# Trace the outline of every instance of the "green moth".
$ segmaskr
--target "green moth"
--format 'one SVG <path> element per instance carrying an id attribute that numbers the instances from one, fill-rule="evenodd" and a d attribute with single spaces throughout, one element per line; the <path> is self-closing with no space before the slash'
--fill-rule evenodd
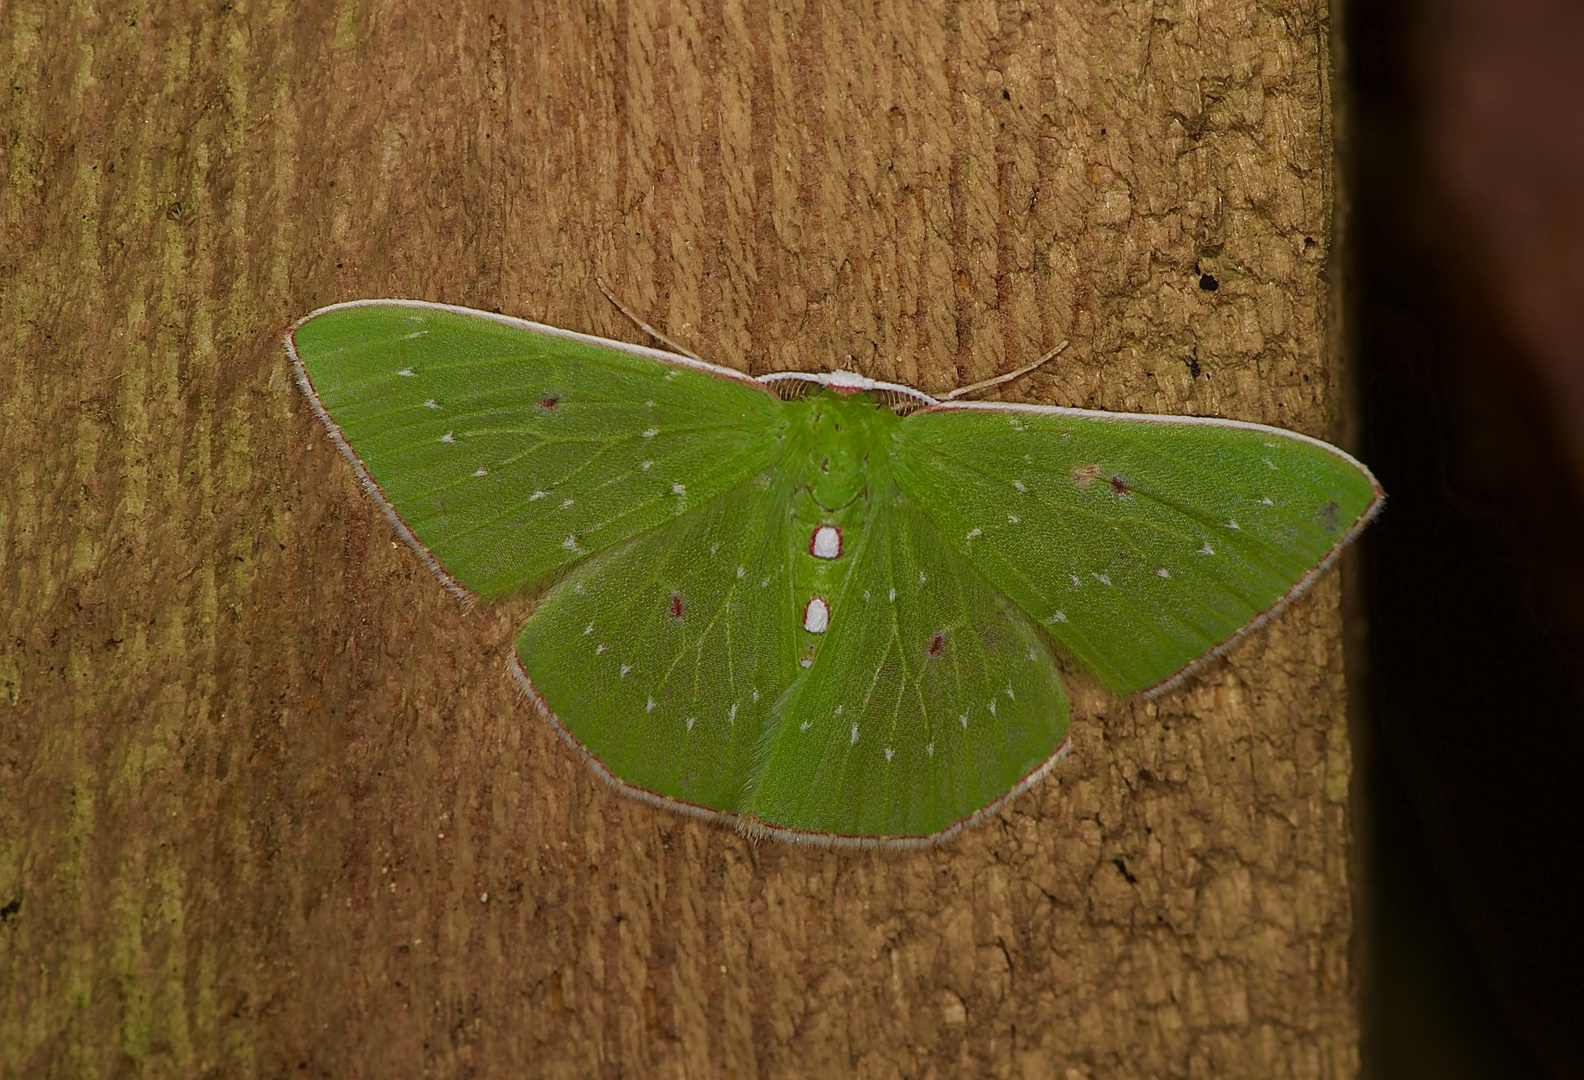
<path id="1" fill-rule="evenodd" d="M 467 309 L 408 301 L 362 301 L 323 308 L 291 327 L 285 342 L 304 393 L 393 525 L 451 592 L 488 599 L 544 588 L 517 642 L 511 670 L 538 709 L 602 778 L 645 802 L 787 840 L 839 846 L 920 846 L 946 839 L 1041 778 L 1067 751 L 1069 711 L 1056 657 L 1086 668 L 1117 694 L 1163 691 L 1267 618 L 1314 580 L 1381 507 L 1384 493 L 1366 467 L 1334 446 L 1287 431 L 1248 423 L 951 400 L 844 372 L 750 376 L 696 359 Z"/>

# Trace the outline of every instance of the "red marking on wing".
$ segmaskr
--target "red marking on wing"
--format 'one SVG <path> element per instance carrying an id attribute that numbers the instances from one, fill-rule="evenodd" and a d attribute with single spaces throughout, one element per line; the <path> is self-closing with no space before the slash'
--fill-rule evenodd
<path id="1" fill-rule="evenodd" d="M 547 412 L 555 409 L 560 401 L 559 395 L 554 395 L 542 399 L 539 404 L 540 409 Z"/>
<path id="2" fill-rule="evenodd" d="M 942 633 L 935 633 L 928 648 L 928 652 L 930 656 L 936 656 L 943 650 L 944 644 L 944 638 Z"/>
<path id="3" fill-rule="evenodd" d="M 672 594 L 669 607 L 669 616 L 674 620 L 679 620 L 683 618 L 685 614 L 685 604 L 683 599 L 680 594 Z"/>

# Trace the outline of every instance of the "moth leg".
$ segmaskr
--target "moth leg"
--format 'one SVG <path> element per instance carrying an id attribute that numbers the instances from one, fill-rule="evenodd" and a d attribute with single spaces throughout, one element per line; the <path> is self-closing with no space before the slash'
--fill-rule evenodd
<path id="1" fill-rule="evenodd" d="M 970 393 L 989 388 L 1008 382 L 1032 371 L 1046 363 L 1062 352 L 1069 344 L 1068 339 L 1063 341 L 1034 362 L 1011 372 L 963 387 L 942 396 L 940 401 L 949 401 Z"/>
<path id="2" fill-rule="evenodd" d="M 600 277 L 596 276 L 595 282 L 607 299 L 639 329 L 667 346 L 674 351 L 701 363 L 706 362 L 693 351 L 675 342 L 645 322 L 616 296 Z"/>

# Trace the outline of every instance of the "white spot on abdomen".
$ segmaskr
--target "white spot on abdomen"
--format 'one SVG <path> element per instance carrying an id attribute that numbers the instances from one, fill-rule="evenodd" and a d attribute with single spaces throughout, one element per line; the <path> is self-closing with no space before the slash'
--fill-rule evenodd
<path id="1" fill-rule="evenodd" d="M 453 431 L 449 431 L 440 437 L 440 441 L 443 443 L 451 444 L 455 442 Z"/>
<path id="2" fill-rule="evenodd" d="M 893 748 L 888 748 L 884 749 L 885 758 L 889 763 L 892 759 L 895 752 Z"/>
<path id="3" fill-rule="evenodd" d="M 816 596 L 809 601 L 805 609 L 803 622 L 804 630 L 813 633 L 824 633 L 829 627 L 829 606 L 823 598 Z"/>
<path id="4" fill-rule="evenodd" d="M 835 559 L 841 555 L 842 540 L 840 532 L 837 528 L 830 526 L 820 526 L 815 531 L 811 540 L 810 552 L 813 557 L 824 559 Z"/>
<path id="5" fill-rule="evenodd" d="M 439 409 L 440 406 L 435 399 L 427 399 L 424 403 L 424 407 L 432 409 Z"/>
<path id="6" fill-rule="evenodd" d="M 641 433 L 644 438 L 654 438 L 658 433 L 658 429 L 650 428 Z"/>

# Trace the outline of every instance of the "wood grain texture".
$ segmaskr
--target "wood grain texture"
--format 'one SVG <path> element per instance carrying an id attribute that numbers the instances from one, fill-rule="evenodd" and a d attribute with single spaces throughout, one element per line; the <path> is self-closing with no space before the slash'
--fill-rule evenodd
<path id="1" fill-rule="evenodd" d="M 1027 361 L 1065 336 L 1075 344 L 1059 363 L 1008 388 L 1007 397 L 1058 404 L 1235 417 L 1326 435 L 1338 403 L 1323 323 L 1330 198 L 1325 9 L 1316 0 L 990 3 L 779 0 L 541 0 L 532 4 L 74 4 L 26 0 L 0 7 L 7 100 L 0 119 L 0 910 L 0 1074 L 23 1076 L 372 1076 L 1351 1077 L 1357 1055 L 1349 969 L 1348 754 L 1336 576 L 1186 687 L 1158 701 L 1119 703 L 1079 686 L 1072 760 L 977 831 L 931 853 L 842 854 L 758 843 L 620 799 L 588 773 L 514 694 L 504 663 L 531 598 L 467 611 L 395 539 L 293 387 L 279 335 L 308 309 L 357 296 L 402 296 L 487 307 L 583 331 L 635 339 L 594 287 L 595 273 L 704 357 L 752 371 L 829 369 L 850 354 L 861 372 L 939 392 Z"/>

